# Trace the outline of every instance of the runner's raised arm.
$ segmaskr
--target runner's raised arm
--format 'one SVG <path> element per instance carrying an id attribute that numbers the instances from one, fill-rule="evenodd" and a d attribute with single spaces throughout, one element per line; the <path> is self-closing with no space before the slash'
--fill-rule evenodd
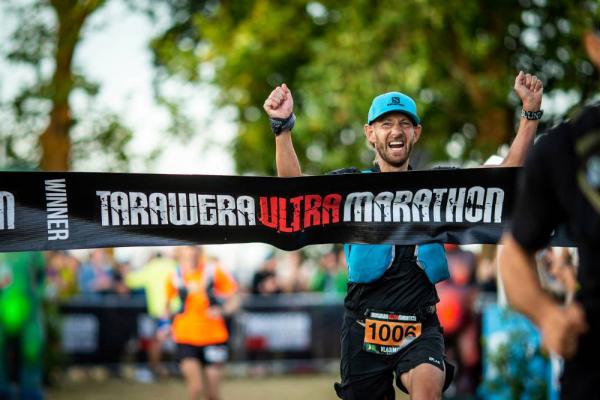
<path id="1" fill-rule="evenodd" d="M 301 168 L 293 145 L 291 131 L 294 125 L 295 117 L 293 114 L 293 98 L 291 92 L 285 83 L 273 90 L 265 101 L 263 107 L 270 119 L 273 132 L 275 134 L 276 152 L 276 160 L 277 172 L 279 177 L 296 177 L 302 175 Z"/>
<path id="2" fill-rule="evenodd" d="M 510 147 L 509 152 L 500 166 L 505 167 L 511 167 L 522 166 L 528 153 L 532 146 L 542 113 L 541 106 L 543 91 L 543 84 L 535 75 L 527 74 L 521 71 L 515 79 L 514 90 L 520 98 L 522 102 L 522 113 L 517 134 Z"/>

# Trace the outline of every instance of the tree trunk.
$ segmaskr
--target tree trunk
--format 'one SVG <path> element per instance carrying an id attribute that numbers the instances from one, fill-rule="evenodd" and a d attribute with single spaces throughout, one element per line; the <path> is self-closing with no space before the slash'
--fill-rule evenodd
<path id="1" fill-rule="evenodd" d="M 42 149 L 42 154 L 40 162 L 40 168 L 45 171 L 65 171 L 70 169 L 70 153 L 71 147 L 70 132 L 73 122 L 69 100 L 74 84 L 74 78 L 72 68 L 72 63 L 75 49 L 80 39 L 81 30 L 86 19 L 103 4 L 105 0 L 51 0 L 50 3 L 56 14 L 58 23 L 57 32 L 57 44 L 55 54 L 55 70 L 51 85 L 51 94 L 52 108 L 48 125 L 39 138 Z"/>
<path id="2" fill-rule="evenodd" d="M 476 120 L 477 129 L 480 134 L 478 135 L 476 140 L 480 147 L 485 153 L 496 152 L 500 144 L 505 143 L 511 143 L 511 138 L 514 133 L 510 123 L 510 116 L 505 108 L 499 107 L 494 107 L 480 113 L 479 117 Z"/>

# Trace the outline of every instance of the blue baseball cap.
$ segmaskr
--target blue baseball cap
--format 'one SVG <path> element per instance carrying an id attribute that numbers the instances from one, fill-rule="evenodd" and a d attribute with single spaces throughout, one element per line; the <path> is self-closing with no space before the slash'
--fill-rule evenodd
<path id="1" fill-rule="evenodd" d="M 399 92 L 388 92 L 375 97 L 372 102 L 368 115 L 368 124 L 370 124 L 381 116 L 390 112 L 400 112 L 407 115 L 413 122 L 416 126 L 420 123 L 420 119 L 417 113 L 415 101 L 411 97 Z"/>

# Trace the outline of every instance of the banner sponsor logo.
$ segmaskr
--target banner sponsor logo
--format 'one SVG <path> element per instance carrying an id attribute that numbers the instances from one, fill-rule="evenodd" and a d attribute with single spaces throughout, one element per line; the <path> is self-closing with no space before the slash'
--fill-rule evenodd
<path id="1" fill-rule="evenodd" d="M 15 230 L 15 203 L 14 196 L 12 193 L 4 191 L 0 191 L 0 230 Z"/>

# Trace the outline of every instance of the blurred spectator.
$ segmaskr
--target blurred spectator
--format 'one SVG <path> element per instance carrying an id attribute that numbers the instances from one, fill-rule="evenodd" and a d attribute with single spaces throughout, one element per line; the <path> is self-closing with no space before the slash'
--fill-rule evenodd
<path id="1" fill-rule="evenodd" d="M 182 305 L 181 311 L 174 316 L 172 324 L 173 339 L 177 345 L 177 356 L 182 374 L 185 378 L 189 400 L 199 399 L 204 392 L 207 399 L 218 399 L 222 368 L 228 357 L 227 343 L 229 336 L 224 317 L 230 315 L 239 307 L 239 299 L 237 295 L 237 284 L 230 275 L 216 262 L 207 260 L 203 255 L 200 247 L 185 246 L 177 249 L 177 267 L 167 284 L 167 295 L 170 300 L 179 298 Z"/>
<path id="2" fill-rule="evenodd" d="M 347 270 L 347 264 L 345 254 L 343 247 L 342 247 L 338 249 L 338 261 L 342 269 Z"/>
<path id="3" fill-rule="evenodd" d="M 276 273 L 278 265 L 278 261 L 275 255 L 275 252 L 272 252 L 267 255 L 260 268 L 255 273 L 252 280 L 252 286 L 251 290 L 252 294 L 266 295 L 281 294 L 282 290 L 277 279 L 277 275 Z"/>
<path id="4" fill-rule="evenodd" d="M 52 251 L 47 253 L 46 278 L 46 290 L 47 294 L 50 299 L 65 300 L 75 295 L 78 291 L 78 287 L 77 283 L 79 263 L 77 259 L 64 251 Z"/>
<path id="5" fill-rule="evenodd" d="M 482 248 L 478 258 L 478 262 L 476 268 L 475 278 L 479 289 L 484 294 L 493 294 L 495 299 L 497 291 L 497 273 L 496 250 L 497 245 L 482 245 Z"/>
<path id="6" fill-rule="evenodd" d="M 548 247 L 539 253 L 538 271 L 542 286 L 557 298 L 566 304 L 570 304 L 573 300 L 578 287 L 576 273 L 576 269 L 571 258 L 568 248 L 556 248 Z"/>
<path id="7" fill-rule="evenodd" d="M 34 400 L 43 398 L 42 387 L 42 362 L 44 346 L 44 338 L 41 307 L 44 294 L 43 284 L 45 273 L 45 261 L 41 253 L 35 252 L 0 254 L 0 399 L 30 399 Z M 17 382 L 15 386 L 11 381 Z"/>
<path id="8" fill-rule="evenodd" d="M 164 335 L 158 335 L 158 324 L 165 312 L 164 308 L 167 303 L 167 284 L 170 278 L 176 270 L 176 264 L 175 260 L 164 257 L 159 253 L 146 264 L 137 270 L 131 271 L 126 274 L 124 278 L 124 282 L 127 287 L 131 289 L 143 289 L 146 297 L 147 311 L 151 318 L 152 317 L 155 323 L 154 332 L 151 332 L 151 339 L 148 348 L 148 356 L 150 367 L 154 374 L 161 376 L 166 375 L 166 370 L 161 364 L 162 348 L 165 340 Z"/>
<path id="9" fill-rule="evenodd" d="M 309 285 L 310 291 L 319 292 L 327 294 L 331 294 L 342 297 L 346 294 L 348 277 L 347 270 L 341 265 L 339 255 L 337 249 L 331 249 L 321 256 L 319 266 Z"/>
<path id="10" fill-rule="evenodd" d="M 455 378 L 452 384 L 457 394 L 467 394 L 474 393 L 478 381 L 479 373 L 480 350 L 479 345 L 480 327 L 473 308 L 477 293 L 477 288 L 475 284 L 475 265 L 476 257 L 472 252 L 464 250 L 456 245 L 445 245 L 450 273 L 450 279 L 437 284 L 437 289 L 440 300 L 437 306 L 441 324 L 444 329 L 444 335 L 446 339 L 446 350 L 448 358 L 457 364 L 457 368 Z"/>
<path id="11" fill-rule="evenodd" d="M 277 276 L 281 279 L 280 286 L 282 292 L 289 293 L 305 292 L 308 288 L 308 279 L 302 255 L 300 251 L 291 251 L 285 253 L 284 257 L 277 267 Z"/>
<path id="12" fill-rule="evenodd" d="M 90 254 L 89 261 L 83 264 L 80 268 L 78 276 L 78 282 L 81 293 L 87 295 L 101 294 L 111 292 L 114 288 L 114 273 L 107 251 L 104 249 L 94 249 Z"/>
<path id="13" fill-rule="evenodd" d="M 120 260 L 115 263 L 113 270 L 113 292 L 120 295 L 130 295 L 130 289 L 125 282 L 125 278 L 129 273 L 132 269 L 131 265 L 129 260 Z"/>

